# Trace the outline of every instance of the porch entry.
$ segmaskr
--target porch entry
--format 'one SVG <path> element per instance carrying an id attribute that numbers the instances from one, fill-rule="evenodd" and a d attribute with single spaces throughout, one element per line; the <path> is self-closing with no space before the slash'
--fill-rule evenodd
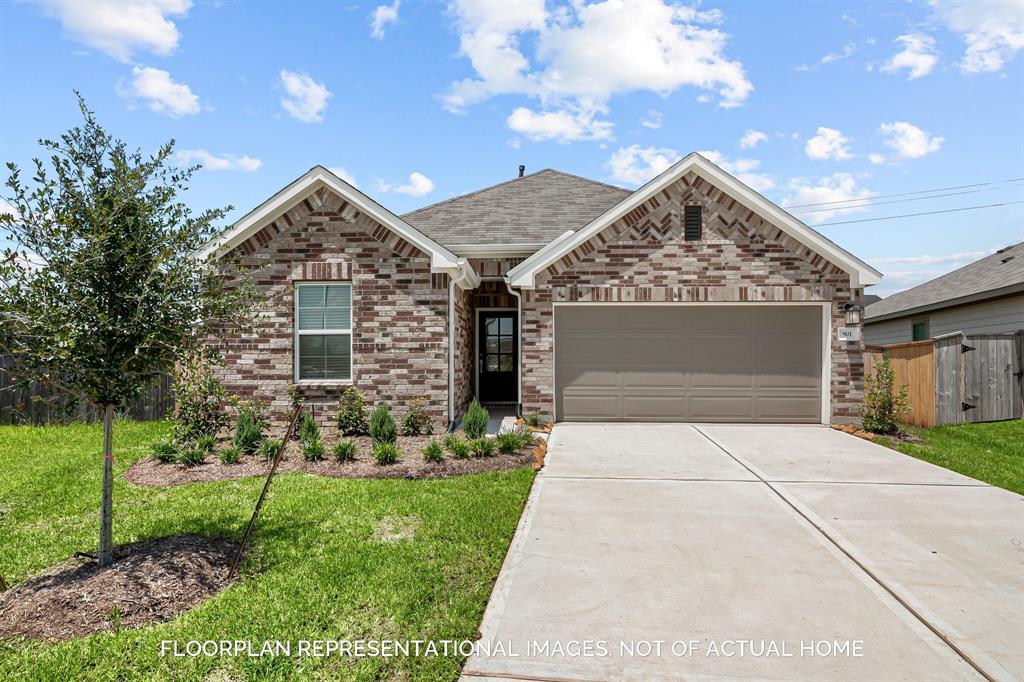
<path id="1" fill-rule="evenodd" d="M 477 394 L 480 403 L 503 403 L 516 404 L 517 398 L 519 345 L 517 311 L 513 310 L 478 310 L 478 339 Z"/>

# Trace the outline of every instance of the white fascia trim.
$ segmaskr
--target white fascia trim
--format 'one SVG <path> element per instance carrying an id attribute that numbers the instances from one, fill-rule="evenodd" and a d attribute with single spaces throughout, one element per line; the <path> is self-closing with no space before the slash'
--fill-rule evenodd
<path id="1" fill-rule="evenodd" d="M 449 249 L 460 256 L 477 258 L 488 257 L 529 256 L 546 246 L 547 242 L 541 243 L 499 244 L 458 244 L 450 245 Z"/>
<path id="2" fill-rule="evenodd" d="M 459 258 L 453 253 L 414 228 L 399 217 L 322 166 L 316 166 L 281 190 L 240 219 L 222 235 L 212 240 L 197 253 L 198 258 L 205 259 L 214 254 L 225 253 L 244 241 L 271 221 L 292 208 L 310 194 L 322 187 L 327 187 L 374 219 L 431 256 L 431 267 L 434 272 L 460 268 Z"/>
<path id="3" fill-rule="evenodd" d="M 677 180 L 690 170 L 695 170 L 705 178 L 726 189 L 735 198 L 814 251 L 824 256 L 850 274 L 852 289 L 880 283 L 882 276 L 880 272 L 826 238 L 699 154 L 692 152 L 607 211 L 573 234 L 571 239 L 559 238 L 548 245 L 556 247 L 540 250 L 508 273 L 511 285 L 532 289 L 536 274 L 567 254 Z"/>

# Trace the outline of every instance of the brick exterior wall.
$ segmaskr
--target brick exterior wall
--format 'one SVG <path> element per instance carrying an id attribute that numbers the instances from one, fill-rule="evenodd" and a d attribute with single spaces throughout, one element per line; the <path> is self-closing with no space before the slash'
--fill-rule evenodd
<path id="1" fill-rule="evenodd" d="M 369 405 L 385 401 L 399 419 L 411 398 L 426 397 L 429 411 L 439 427 L 447 427 L 448 387 L 448 276 L 431 274 L 429 257 L 327 189 L 320 189 L 227 255 L 252 271 L 256 286 L 268 299 L 252 333 L 232 335 L 222 349 L 226 362 L 221 375 L 228 392 L 268 402 L 275 425 L 282 426 L 289 413 L 288 387 L 294 383 L 294 284 L 303 281 L 349 281 L 353 287 L 352 384 L 366 395 Z M 336 383 L 302 383 L 299 390 L 322 424 L 333 421 L 339 397 L 346 386 Z"/>
<path id="2" fill-rule="evenodd" d="M 455 288 L 455 321 L 456 331 L 455 352 L 454 399 L 456 417 L 460 418 L 475 395 L 474 379 L 475 375 L 475 337 L 476 331 L 475 308 L 473 300 L 474 291 Z"/>
<path id="3" fill-rule="evenodd" d="M 837 326 L 845 326 L 844 303 L 861 303 L 862 290 L 852 291 L 848 275 L 700 177 L 690 173 L 539 274 L 535 290 L 524 290 L 522 319 L 523 345 L 523 411 L 552 415 L 554 400 L 552 302 L 775 302 L 814 301 L 831 303 L 831 419 L 838 422 L 855 421 L 862 397 L 863 371 L 862 344 L 835 341 Z M 703 240 L 689 243 L 682 239 L 682 205 L 703 205 Z"/>

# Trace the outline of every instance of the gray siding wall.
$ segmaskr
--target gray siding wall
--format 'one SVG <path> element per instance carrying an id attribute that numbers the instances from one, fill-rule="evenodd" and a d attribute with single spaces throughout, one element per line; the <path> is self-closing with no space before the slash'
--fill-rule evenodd
<path id="1" fill-rule="evenodd" d="M 970 334 L 1013 332 L 1024 329 L 1024 294 L 993 301 L 982 302 L 924 314 L 874 323 L 866 322 L 864 326 L 865 343 L 871 345 L 879 345 L 908 342 L 912 340 L 912 320 L 928 318 L 929 324 L 929 333 L 933 337 L 961 331 Z"/>

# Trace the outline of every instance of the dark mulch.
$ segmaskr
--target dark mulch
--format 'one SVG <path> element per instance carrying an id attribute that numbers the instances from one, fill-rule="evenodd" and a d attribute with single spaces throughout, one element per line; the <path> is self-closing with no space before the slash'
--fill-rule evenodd
<path id="1" fill-rule="evenodd" d="M 57 641 L 120 628 L 134 628 L 173 617 L 221 591 L 228 585 L 227 572 L 238 545 L 225 540 L 195 536 L 175 536 L 117 547 L 113 564 L 101 569 L 93 559 L 71 559 L 48 569 L 45 573 L 27 580 L 0 594 L 0 638 L 20 636 L 40 640 Z"/>
<path id="2" fill-rule="evenodd" d="M 498 454 L 485 458 L 454 459 L 446 451 L 442 462 L 426 462 L 421 453 L 423 447 L 433 439 L 443 440 L 436 436 L 398 437 L 398 444 L 403 456 L 393 465 L 378 465 L 371 455 L 371 442 L 369 437 L 354 438 L 357 443 L 356 460 L 348 462 L 337 462 L 333 457 L 332 449 L 336 439 L 324 435 L 326 450 L 325 459 L 319 462 L 309 462 L 303 459 L 297 442 L 289 443 L 278 469 L 278 473 L 301 472 L 339 478 L 407 478 L 418 479 L 443 478 L 495 471 L 504 471 L 532 465 L 535 459 L 531 449 L 525 449 L 509 455 Z M 197 482 L 228 480 L 260 475 L 264 476 L 270 471 L 270 464 L 258 456 L 244 456 L 236 464 L 222 464 L 215 455 L 208 455 L 204 463 L 198 466 L 188 467 L 173 463 L 165 464 L 152 457 L 141 460 L 129 468 L 124 475 L 125 479 L 134 484 L 150 487 L 165 487 Z"/>

